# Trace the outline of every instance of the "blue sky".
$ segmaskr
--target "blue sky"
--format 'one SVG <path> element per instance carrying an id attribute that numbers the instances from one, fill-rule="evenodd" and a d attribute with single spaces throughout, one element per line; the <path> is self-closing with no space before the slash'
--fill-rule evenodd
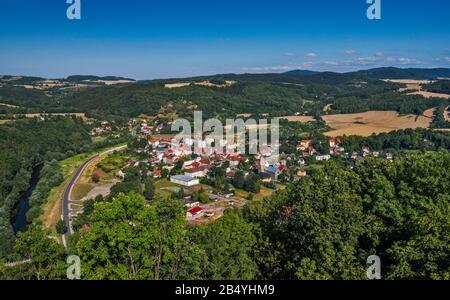
<path id="1" fill-rule="evenodd" d="M 115 75 L 143 79 L 178 77 L 224 73 L 242 73 L 281 72 L 297 68 L 314 70 L 347 71 L 383 66 L 418 67 L 450 67 L 450 0 L 382 0 L 382 20 L 371 21 L 366 18 L 367 0 L 229 0 L 225 1 L 137 0 L 82 0 L 82 20 L 71 21 L 66 18 L 67 0 L 0 0 L 0 74 L 31 75 L 56 78 L 74 74 Z"/>

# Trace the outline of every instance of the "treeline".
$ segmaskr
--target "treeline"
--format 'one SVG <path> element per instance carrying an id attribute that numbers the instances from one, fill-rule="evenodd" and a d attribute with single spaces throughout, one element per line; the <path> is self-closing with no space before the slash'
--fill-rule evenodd
<path id="1" fill-rule="evenodd" d="M 91 140 L 87 126 L 80 118 L 51 117 L 43 121 L 35 119 L 22 120 L 0 126 L 0 166 L 0 241 L 0 257 L 9 252 L 12 246 L 14 235 L 10 223 L 13 212 L 22 193 L 28 189 L 31 176 L 32 169 L 43 162 L 63 159 L 90 148 Z M 36 203 L 41 203 L 40 197 L 35 194 Z"/>
<path id="2" fill-rule="evenodd" d="M 41 170 L 39 175 L 39 179 L 38 183 L 29 200 L 30 208 L 26 215 L 28 223 L 32 223 L 33 221 L 37 221 L 42 214 L 42 207 L 46 200 L 48 199 L 51 189 L 55 187 L 60 185 L 64 180 L 59 163 L 55 160 L 45 162 Z"/>
<path id="3" fill-rule="evenodd" d="M 450 122 L 447 121 L 445 117 L 446 113 L 448 115 L 450 114 L 450 110 L 446 109 L 449 107 L 450 100 L 449 103 L 445 104 L 441 104 L 436 110 L 435 112 L 433 121 L 431 125 L 431 128 L 440 129 L 450 128 Z"/>
<path id="4" fill-rule="evenodd" d="M 222 218 L 210 224 L 191 226 L 186 224 L 182 203 L 176 200 L 159 199 L 149 202 L 136 193 L 120 194 L 110 201 L 96 201 L 89 209 L 89 227 L 73 236 L 66 256 L 54 240 L 42 238 L 46 235 L 36 227 L 20 235 L 14 256 L 16 260 L 32 259 L 28 267 L 20 266 L 0 270 L 0 278 L 23 278 L 34 279 L 65 278 L 64 262 L 67 254 L 81 257 L 83 279 L 342 279 L 367 279 L 367 257 L 378 254 L 381 261 L 382 279 L 450 279 L 449 257 L 450 253 L 450 172 L 450 154 L 446 152 L 434 152 L 425 154 L 408 156 L 390 163 L 382 160 L 369 159 L 352 169 L 342 168 L 333 161 L 328 162 L 310 176 L 303 178 L 264 201 L 252 202 L 243 210 L 227 210 Z"/>
<path id="5" fill-rule="evenodd" d="M 337 98 L 332 101 L 334 111 L 338 113 L 355 113 L 373 110 L 379 110 L 383 111 L 390 110 L 396 111 L 402 114 L 409 114 L 422 115 L 425 110 L 442 105 L 442 99 L 435 99 L 437 98 L 427 99 L 418 95 L 406 95 L 391 91 L 383 93 L 379 94 L 368 95 L 364 97 L 349 96 L 347 97 Z"/>
<path id="6" fill-rule="evenodd" d="M 441 150 L 450 150 L 450 133 L 446 132 L 441 132 L 419 128 L 417 129 L 408 129 L 374 135 L 369 137 L 353 136 L 345 136 L 341 139 L 342 145 L 346 151 L 360 151 L 363 147 L 367 146 L 372 150 L 419 150 L 423 151 L 428 150 L 432 150 L 436 151 Z"/>
<path id="7" fill-rule="evenodd" d="M 8 84 L 3 84 L 0 88 L 0 103 L 15 105 L 20 107 L 14 109 L 8 108 L 7 112 L 19 113 L 26 113 L 35 109 L 46 111 L 46 109 L 53 107 L 55 104 L 51 97 L 47 96 L 45 92 L 40 90 L 34 89 L 29 89 Z"/>
<path id="8" fill-rule="evenodd" d="M 450 94 L 450 80 L 441 80 L 434 82 L 426 85 L 425 84 L 424 89 L 430 92 L 448 94 Z"/>

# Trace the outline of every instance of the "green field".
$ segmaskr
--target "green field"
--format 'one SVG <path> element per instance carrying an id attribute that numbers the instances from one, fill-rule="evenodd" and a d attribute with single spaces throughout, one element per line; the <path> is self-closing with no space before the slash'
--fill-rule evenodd
<path id="1" fill-rule="evenodd" d="M 167 198 L 171 196 L 173 191 L 175 191 L 175 189 L 178 189 L 178 192 L 181 187 L 178 185 L 169 181 L 170 180 L 164 179 L 160 179 L 155 182 L 155 194 L 161 197 Z"/>

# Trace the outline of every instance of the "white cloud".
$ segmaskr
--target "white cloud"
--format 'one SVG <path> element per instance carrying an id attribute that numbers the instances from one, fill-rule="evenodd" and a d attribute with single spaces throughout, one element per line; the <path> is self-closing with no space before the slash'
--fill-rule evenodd
<path id="1" fill-rule="evenodd" d="M 345 50 L 344 53 L 346 55 L 352 55 L 356 54 L 356 51 L 354 50 Z"/>
<path id="2" fill-rule="evenodd" d="M 318 56 L 316 53 L 310 52 L 312 53 L 307 53 L 306 56 L 312 58 L 314 58 Z"/>
<path id="3" fill-rule="evenodd" d="M 400 58 L 397 60 L 399 64 L 404 65 L 414 65 L 423 64 L 423 62 L 417 59 L 413 58 Z"/>
<path id="4" fill-rule="evenodd" d="M 433 59 L 433 61 L 441 62 L 445 62 L 450 63 L 450 57 L 448 56 L 444 56 L 446 57 L 441 57 Z"/>
<path id="5" fill-rule="evenodd" d="M 242 71 L 247 72 L 267 72 L 284 71 L 288 71 L 298 69 L 298 67 L 297 66 L 285 65 L 281 65 L 277 66 L 273 66 L 257 67 L 245 67 L 241 69 Z"/>
<path id="6" fill-rule="evenodd" d="M 260 67 L 250 67 L 242 68 L 243 71 L 248 72 L 284 72 L 299 69 L 306 69 L 320 71 L 348 71 L 357 70 L 363 68 L 371 68 L 393 66 L 398 66 L 419 65 L 424 63 L 423 61 L 413 58 L 402 57 L 398 58 L 391 56 L 374 54 L 374 55 L 345 60 L 335 60 L 313 61 L 307 61 L 302 63 Z M 450 62 L 450 57 L 440 58 L 441 59 Z"/>

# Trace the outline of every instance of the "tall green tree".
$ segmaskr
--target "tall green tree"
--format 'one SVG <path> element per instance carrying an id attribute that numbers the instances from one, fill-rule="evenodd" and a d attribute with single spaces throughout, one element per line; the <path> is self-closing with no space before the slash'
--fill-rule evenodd
<path id="1" fill-rule="evenodd" d="M 253 258 L 253 250 L 257 241 L 253 231 L 253 225 L 247 222 L 243 217 L 241 212 L 237 210 L 226 211 L 222 218 L 210 224 L 203 226 L 191 228 L 192 239 L 196 242 L 206 255 L 202 275 L 202 279 L 219 280 L 229 279 L 242 280 L 249 280 L 258 278 L 259 274 L 258 267 Z"/>
<path id="2" fill-rule="evenodd" d="M 155 186 L 153 178 L 149 177 L 147 177 L 144 181 L 144 196 L 148 202 L 154 199 L 155 193 Z"/>
<path id="3" fill-rule="evenodd" d="M 243 171 L 239 170 L 237 170 L 234 175 L 232 182 L 234 187 L 241 189 L 244 188 L 245 180 L 245 175 Z"/>
<path id="4" fill-rule="evenodd" d="M 41 280 L 61 279 L 65 277 L 67 267 L 65 262 L 66 256 L 64 248 L 58 241 L 50 237 L 51 232 L 41 229 L 39 226 L 31 225 L 25 233 L 19 233 L 14 248 L 14 253 L 11 257 L 14 261 L 16 263 L 14 267 L 17 273 L 22 279 Z"/>
<path id="5" fill-rule="evenodd" d="M 155 204 L 149 205 L 142 196 L 132 192 L 128 195 L 120 194 L 110 202 L 96 203 L 94 211 L 90 219 L 90 231 L 81 234 L 75 246 L 76 251 L 83 261 L 83 279 L 193 279 L 200 268 L 200 259 L 203 255 L 199 248 L 189 243 L 184 225 L 184 221 L 181 204 L 174 200 L 157 201 Z"/>

